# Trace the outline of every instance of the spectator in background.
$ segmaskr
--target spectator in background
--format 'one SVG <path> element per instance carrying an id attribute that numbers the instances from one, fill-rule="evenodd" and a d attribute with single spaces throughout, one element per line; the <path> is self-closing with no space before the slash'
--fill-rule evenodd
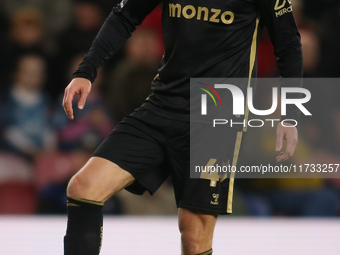
<path id="1" fill-rule="evenodd" d="M 17 66 L 14 78 L 14 82 L 8 92 L 4 94 L 2 101 L 0 118 L 1 120 L 2 137 L 1 137 L 3 149 L 11 151 L 25 156 L 31 158 L 41 151 L 52 150 L 56 148 L 56 136 L 49 122 L 50 118 L 49 113 L 49 100 L 42 90 L 45 80 L 46 62 L 40 55 L 34 54 L 27 54 L 20 57 Z"/>
<path id="2" fill-rule="evenodd" d="M 11 79 L 10 75 L 15 68 L 16 63 L 19 57 L 20 56 L 27 53 L 32 51 L 37 52 L 42 55 L 43 51 L 42 48 L 43 28 L 44 30 L 42 14 L 38 10 L 32 9 L 20 9 L 14 13 L 10 20 L 8 34 L 5 42 L 2 42 L 3 46 L 0 50 L 1 52 L 0 66 L 1 66 L 0 72 L 1 76 L 2 88 L 3 89 L 7 87 Z"/>
<path id="3" fill-rule="evenodd" d="M 35 9 L 44 14 L 44 19 L 45 17 L 44 23 L 46 27 L 47 36 L 55 39 L 54 36 L 64 29 L 69 23 L 71 18 L 72 6 L 72 0 L 60 0 L 56 1 L 36 0 L 1 0 L 1 4 L 4 12 L 8 14 L 8 16 L 12 16 L 19 10 L 23 8 Z"/>
<path id="4" fill-rule="evenodd" d="M 162 46 L 159 36 L 154 29 L 138 29 L 127 42 L 125 51 L 126 55 L 125 59 L 119 63 L 108 79 L 108 91 L 106 99 L 114 116 L 115 120 L 120 121 L 125 116 L 131 113 L 136 108 L 142 104 L 150 93 L 150 83 L 154 78 L 157 73 L 157 69 L 159 62 L 159 53 Z"/>
<path id="5" fill-rule="evenodd" d="M 9 35 L 12 43 L 17 47 L 22 50 L 29 49 L 40 49 L 43 35 L 43 19 L 42 15 L 38 10 L 32 9 L 23 9 L 16 12 L 11 20 L 11 26 Z"/>
<path id="6" fill-rule="evenodd" d="M 89 49 L 93 40 L 100 28 L 104 18 L 102 11 L 99 5 L 93 0 L 74 0 L 74 18 L 73 22 L 66 31 L 61 34 L 59 42 L 59 46 L 60 54 L 68 61 L 80 53 L 85 52 Z"/>
<path id="7" fill-rule="evenodd" d="M 73 58 L 84 52 L 87 52 L 91 45 L 93 40 L 98 32 L 105 17 L 104 16 L 101 8 L 98 2 L 94 0 L 73 0 L 73 19 L 66 30 L 61 33 L 58 39 L 58 52 L 52 64 L 53 70 L 51 82 L 54 85 L 48 88 L 50 94 L 59 96 L 63 91 L 69 75 L 68 68 Z M 59 74 L 65 74 L 64 76 Z"/>

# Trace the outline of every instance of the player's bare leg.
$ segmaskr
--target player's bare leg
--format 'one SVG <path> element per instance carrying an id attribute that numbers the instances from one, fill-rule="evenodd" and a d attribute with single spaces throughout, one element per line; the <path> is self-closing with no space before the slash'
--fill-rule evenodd
<path id="1" fill-rule="evenodd" d="M 68 224 L 65 238 L 64 239 L 64 255 L 98 255 L 101 247 L 103 216 L 102 210 L 103 204 L 108 198 L 120 190 L 130 185 L 135 180 L 132 175 L 115 164 L 105 159 L 97 157 L 92 157 L 87 163 L 71 180 L 67 188 L 68 204 Z"/>
<path id="2" fill-rule="evenodd" d="M 212 254 L 212 243 L 213 233 L 217 217 L 217 214 L 211 214 L 195 210 L 191 210 L 182 208 L 179 208 L 178 215 L 179 213 L 179 228 L 181 233 L 182 249 L 182 254 L 185 255 L 203 254 L 206 255 Z"/>
<path id="3" fill-rule="evenodd" d="M 114 194 L 117 192 L 133 183 L 135 179 L 133 177 L 130 173 L 124 170 L 117 165 L 110 161 L 102 158 L 96 157 L 92 157 L 85 165 L 77 174 L 73 176 L 69 183 L 67 190 L 67 197 L 77 198 L 95 201 L 100 202 L 104 202 Z"/>

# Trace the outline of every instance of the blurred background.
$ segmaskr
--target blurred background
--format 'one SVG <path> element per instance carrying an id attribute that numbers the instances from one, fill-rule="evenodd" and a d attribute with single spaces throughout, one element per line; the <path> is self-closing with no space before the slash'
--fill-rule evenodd
<path id="1" fill-rule="evenodd" d="M 96 34 L 117 0 L 60 0 L 56 1 L 34 0 L 1 0 L 0 5 L 0 185 L 0 215 L 66 215 L 66 186 L 70 178 L 87 160 L 93 151 L 121 119 L 141 104 L 150 92 L 150 83 L 157 72 L 157 68 L 163 53 L 163 46 L 161 26 L 161 6 L 155 9 L 114 57 L 101 68 L 84 110 L 75 112 L 76 119 L 72 122 L 68 120 L 61 106 L 63 91 L 90 46 Z M 271 179 L 239 180 L 235 182 L 234 211 L 233 216 L 292 217 L 336 217 L 340 215 L 340 179 L 295 179 Z M 302 38 L 305 77 L 340 78 L 340 0 L 292 0 L 294 13 Z M 315 118 L 302 120 L 303 132 L 295 155 L 291 162 L 297 164 L 303 160 L 310 163 L 340 163 L 340 86 L 320 86 L 308 88 L 317 97 L 308 107 Z M 122 191 L 107 202 L 104 207 L 105 215 L 176 215 L 177 211 L 170 180 L 152 197 L 148 194 L 138 197 Z M 255 135 L 248 134 L 247 144 L 257 144 L 257 150 L 245 149 L 241 161 L 251 165 L 267 160 L 275 162 L 275 132 L 263 132 Z M 269 35 L 264 31 L 258 52 L 258 77 L 279 77 Z"/>

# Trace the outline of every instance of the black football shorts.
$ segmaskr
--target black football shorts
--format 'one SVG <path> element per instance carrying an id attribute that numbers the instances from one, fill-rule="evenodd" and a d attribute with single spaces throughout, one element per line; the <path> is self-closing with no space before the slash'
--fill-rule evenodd
<path id="1" fill-rule="evenodd" d="M 232 173 L 224 177 L 209 174 L 205 172 L 201 173 L 200 178 L 190 178 L 190 123 L 178 121 L 160 116 L 143 108 L 138 108 L 131 114 L 125 117 L 114 129 L 111 133 L 94 152 L 93 156 L 104 158 L 113 162 L 133 175 L 136 181 L 126 189 L 135 194 L 143 194 L 146 190 L 153 194 L 171 174 L 172 178 L 177 206 L 182 208 L 193 209 L 213 213 L 218 213 L 223 214 L 232 212 L 232 202 L 234 181 L 234 177 Z M 236 165 L 240 147 L 243 132 L 227 128 L 224 150 L 226 161 L 228 158 L 231 165 Z"/>

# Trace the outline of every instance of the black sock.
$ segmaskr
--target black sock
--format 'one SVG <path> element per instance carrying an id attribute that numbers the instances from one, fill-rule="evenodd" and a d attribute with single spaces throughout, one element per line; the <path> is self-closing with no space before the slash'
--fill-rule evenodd
<path id="1" fill-rule="evenodd" d="M 67 229 L 66 234 L 64 238 L 64 255 L 98 255 L 100 251 L 102 238 L 103 222 L 103 215 L 102 211 L 103 203 L 88 200 L 71 198 L 68 197 L 67 203 L 68 209 L 68 218 Z"/>
<path id="2" fill-rule="evenodd" d="M 199 254 L 195 254 L 198 255 L 212 255 L 213 251 L 212 249 L 209 250 Z M 184 255 L 183 253 L 182 255 Z"/>
<path id="3" fill-rule="evenodd" d="M 196 255 L 212 255 L 213 250 L 211 249 L 207 251 L 202 253 Z"/>

